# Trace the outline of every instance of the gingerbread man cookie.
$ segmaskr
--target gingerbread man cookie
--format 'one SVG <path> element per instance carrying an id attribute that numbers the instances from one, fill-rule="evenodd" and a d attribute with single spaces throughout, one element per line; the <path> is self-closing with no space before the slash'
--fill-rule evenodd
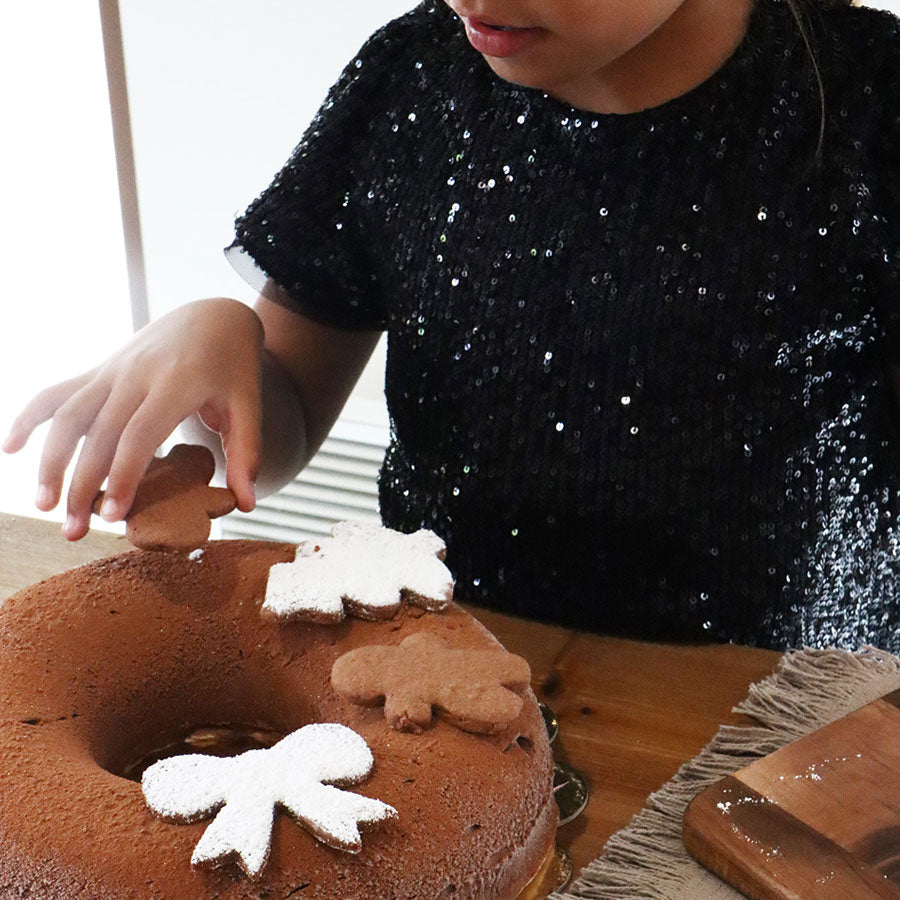
<path id="1" fill-rule="evenodd" d="M 439 635 L 419 632 L 406 637 L 398 646 L 369 646 L 350 651 L 337 659 L 332 667 L 331 684 L 339 694 L 360 705 L 376 705 L 384 701 L 386 720 L 397 730 L 420 733 L 431 724 L 434 708 L 450 722 L 463 730 L 478 733 L 497 733 L 503 731 L 519 716 L 523 703 L 522 693 L 530 683 L 530 668 L 525 660 L 499 647 L 495 650 L 452 649 Z"/>
<path id="2" fill-rule="evenodd" d="M 230 513 L 236 506 L 236 498 L 230 490 L 208 486 L 216 469 L 212 452 L 204 446 L 180 444 L 173 447 L 166 457 L 153 459 L 138 487 L 131 508 L 125 517 L 127 538 L 135 546 L 142 549 L 160 550 L 196 548 L 210 537 L 211 519 Z M 99 512 L 105 492 L 100 492 L 93 505 L 94 513 Z"/>

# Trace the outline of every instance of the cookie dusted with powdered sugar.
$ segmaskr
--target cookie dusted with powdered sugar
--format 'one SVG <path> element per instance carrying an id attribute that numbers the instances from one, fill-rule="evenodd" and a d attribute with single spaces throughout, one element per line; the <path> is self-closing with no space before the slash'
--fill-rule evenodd
<path id="1" fill-rule="evenodd" d="M 373 755 L 360 735 L 339 723 L 322 723 L 303 726 L 268 749 L 253 749 L 230 759 L 192 753 L 163 759 L 146 770 L 141 785 L 149 808 L 168 821 L 189 823 L 215 816 L 195 848 L 191 861 L 194 865 L 217 865 L 234 858 L 249 877 L 258 878 L 268 858 L 276 810 L 283 809 L 320 842 L 335 849 L 357 854 L 362 847 L 359 825 L 372 825 L 397 815 L 396 810 L 383 802 L 338 788 L 365 780 L 374 765 Z"/>
<path id="2" fill-rule="evenodd" d="M 453 597 L 453 578 L 442 560 L 446 550 L 444 542 L 432 532 L 424 529 L 409 535 L 378 526 L 345 522 L 334 526 L 331 537 L 300 544 L 294 561 L 273 566 L 269 574 L 263 611 L 283 618 L 322 623 L 337 623 L 348 614 L 362 619 L 383 620 L 393 618 L 403 601 L 433 612 L 444 609 Z"/>

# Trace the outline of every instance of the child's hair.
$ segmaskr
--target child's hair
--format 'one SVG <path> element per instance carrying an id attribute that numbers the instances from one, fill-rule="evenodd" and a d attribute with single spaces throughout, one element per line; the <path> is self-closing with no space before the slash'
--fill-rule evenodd
<path id="1" fill-rule="evenodd" d="M 817 87 L 820 110 L 819 127 L 816 151 L 816 162 L 821 156 L 823 147 L 826 121 L 826 103 L 824 85 L 817 58 L 816 47 L 816 41 L 811 20 L 811 14 L 819 9 L 855 5 L 857 0 L 785 0 L 796 23 L 802 41 L 809 57 Z"/>

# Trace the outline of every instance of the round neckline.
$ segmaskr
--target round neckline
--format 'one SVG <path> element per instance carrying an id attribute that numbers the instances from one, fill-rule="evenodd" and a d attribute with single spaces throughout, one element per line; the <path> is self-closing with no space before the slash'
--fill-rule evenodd
<path id="1" fill-rule="evenodd" d="M 565 120 L 597 121 L 600 126 L 657 124 L 679 118 L 687 111 L 694 111 L 703 105 L 706 98 L 713 98 L 726 92 L 731 93 L 734 85 L 740 83 L 765 55 L 760 51 L 768 34 L 771 45 L 771 28 L 782 16 L 776 17 L 776 8 L 782 6 L 781 0 L 756 0 L 750 12 L 745 33 L 733 52 L 714 73 L 689 90 L 658 105 L 626 113 L 602 113 L 573 106 L 541 90 L 509 82 L 497 75 L 478 53 L 479 59 L 491 81 L 493 90 L 504 94 L 511 99 L 525 99 L 534 107 Z"/>

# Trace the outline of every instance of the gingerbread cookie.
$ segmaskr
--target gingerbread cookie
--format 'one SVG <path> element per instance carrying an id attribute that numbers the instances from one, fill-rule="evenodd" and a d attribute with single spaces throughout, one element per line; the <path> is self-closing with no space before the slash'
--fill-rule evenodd
<path id="1" fill-rule="evenodd" d="M 210 537 L 211 519 L 230 513 L 236 506 L 236 498 L 230 490 L 208 486 L 216 470 L 212 452 L 204 446 L 178 444 L 163 458 L 154 458 L 138 486 L 132 506 L 125 517 L 127 538 L 135 546 L 142 549 L 159 550 L 196 548 Z M 100 492 L 93 505 L 94 512 L 99 513 L 105 492 Z"/>
<path id="2" fill-rule="evenodd" d="M 300 544 L 294 562 L 275 564 L 270 570 L 263 609 L 280 617 L 323 623 L 339 623 L 348 613 L 362 619 L 381 620 L 392 618 L 400 607 L 401 598 L 424 609 L 434 611 L 445 608 L 452 597 L 453 579 L 443 560 L 445 543 L 431 531 L 423 530 L 408 535 L 382 527 L 344 521 L 333 528 L 331 537 Z"/>
<path id="3" fill-rule="evenodd" d="M 248 876 L 260 875 L 268 856 L 275 813 L 282 808 L 318 840 L 335 849 L 356 853 L 362 848 L 359 824 L 372 824 L 397 816 L 396 809 L 378 800 L 340 789 L 334 785 L 356 784 L 368 776 L 375 761 L 363 737 L 342 724 L 311 724 L 296 730 L 270 748 L 250 750 L 231 758 L 192 754 L 166 758 L 150 766 L 143 775 L 142 787 L 146 802 L 157 815 L 169 821 L 188 823 L 215 816 L 196 846 L 191 860 L 194 865 L 218 864 L 234 858 Z"/>
<path id="4" fill-rule="evenodd" d="M 433 709 L 462 730 L 479 733 L 500 733 L 517 718 L 523 705 L 522 693 L 530 683 L 530 668 L 525 660 L 499 647 L 495 650 L 453 649 L 439 636 L 424 631 L 407 636 L 398 646 L 369 646 L 350 651 L 337 659 L 332 667 L 331 684 L 339 694 L 361 705 L 376 705 L 384 701 L 386 719 L 397 730 L 419 733 L 431 725 Z"/>

